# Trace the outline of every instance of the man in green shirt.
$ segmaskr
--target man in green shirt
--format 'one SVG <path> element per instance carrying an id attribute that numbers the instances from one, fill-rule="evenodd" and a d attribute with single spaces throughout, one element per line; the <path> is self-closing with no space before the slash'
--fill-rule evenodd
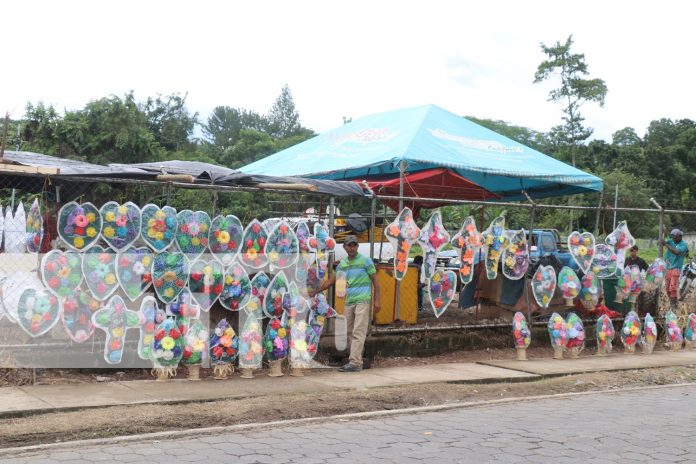
<path id="1" fill-rule="evenodd" d="M 371 317 L 370 304 L 372 300 L 372 294 L 374 286 L 374 311 L 376 315 L 380 310 L 380 292 L 375 267 L 371 259 L 358 253 L 358 241 L 356 236 L 348 236 L 343 245 L 348 257 L 342 260 L 336 269 L 337 273 L 341 272 L 345 276 L 346 298 L 344 313 L 346 318 L 350 344 L 349 362 L 338 370 L 344 372 L 358 372 L 362 370 L 363 361 L 362 354 Z M 336 283 L 336 274 L 332 274 L 315 292 L 310 292 L 310 297 L 325 290 Z"/>
<path id="2" fill-rule="evenodd" d="M 664 259 L 666 263 L 666 271 L 665 282 L 667 293 L 671 303 L 672 309 L 675 309 L 678 296 L 679 282 L 680 277 L 685 258 L 688 254 L 688 247 L 682 240 L 682 231 L 675 228 L 670 233 L 670 239 L 662 242 L 666 249 L 664 255 Z"/>

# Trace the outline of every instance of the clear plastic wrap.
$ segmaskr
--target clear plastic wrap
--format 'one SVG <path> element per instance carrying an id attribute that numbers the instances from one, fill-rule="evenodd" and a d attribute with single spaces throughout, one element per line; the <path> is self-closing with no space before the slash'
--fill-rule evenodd
<path id="1" fill-rule="evenodd" d="M 188 261 L 183 253 L 177 252 L 163 252 L 154 255 L 151 274 L 156 295 L 160 300 L 166 304 L 170 303 L 176 299 L 184 289 L 188 280 L 189 274 L 189 266 Z"/>
<path id="2" fill-rule="evenodd" d="M 38 337 L 50 331 L 56 324 L 60 318 L 61 308 L 61 303 L 59 298 L 43 288 L 24 287 L 19 299 L 17 306 L 17 321 L 20 326 L 26 333 L 32 337 Z"/>
<path id="3" fill-rule="evenodd" d="M 261 367 L 263 356 L 263 340 L 262 329 L 260 321 L 251 314 L 246 314 L 240 311 L 240 324 L 241 328 L 239 343 L 239 367 L 243 369 L 257 369 Z"/>
<path id="4" fill-rule="evenodd" d="M 199 366 L 203 365 L 207 362 L 209 349 L 209 334 L 208 330 L 199 319 L 193 319 L 190 324 L 184 339 L 184 343 L 182 360 L 182 364 L 192 366 Z"/>
<path id="5" fill-rule="evenodd" d="M 141 210 L 137 205 L 131 202 L 120 204 L 114 201 L 109 201 L 100 207 L 100 213 L 102 220 L 102 237 L 109 247 L 116 252 L 122 251 L 134 244 L 140 236 L 141 226 Z"/>
<path id="6" fill-rule="evenodd" d="M 210 335 L 209 345 L 211 366 L 215 371 L 214 375 L 219 378 L 225 377 L 233 371 L 232 366 L 238 355 L 242 356 L 241 344 L 234 330 L 229 324 L 226 319 L 222 319 L 218 323 L 213 331 Z M 260 325 L 256 319 L 252 317 L 248 320 L 254 322 L 260 327 Z M 260 358 L 257 365 L 251 367 L 256 367 L 260 366 Z M 240 366 L 242 365 L 240 356 Z M 253 363 L 253 359 L 249 360 Z"/>
<path id="7" fill-rule="evenodd" d="M 177 210 L 170 206 L 165 206 L 161 208 L 154 204 L 147 204 L 141 210 L 141 236 L 148 246 L 156 252 L 162 252 L 169 248 L 174 242 L 178 226 Z"/>
<path id="8" fill-rule="evenodd" d="M 473 276 L 473 272 L 475 264 L 475 254 L 479 252 L 483 244 L 482 240 L 482 236 L 477 229 L 475 220 L 472 216 L 468 216 L 465 220 L 459 232 L 451 239 L 451 245 L 455 248 L 459 249 L 460 253 L 460 263 L 459 274 L 461 282 L 465 285 L 471 282 Z"/>
<path id="9" fill-rule="evenodd" d="M 152 360 L 152 351 L 154 340 L 155 327 L 162 322 L 166 316 L 165 312 L 159 309 L 156 298 L 149 295 L 143 298 L 138 313 L 140 321 L 139 332 L 138 355 L 140 359 L 147 360 Z"/>
<path id="10" fill-rule="evenodd" d="M 420 235 L 420 230 L 414 221 L 412 211 L 408 208 L 404 208 L 399 214 L 395 220 L 386 227 L 385 233 L 395 253 L 394 263 L 395 279 L 400 281 L 404 276 L 408 269 L 408 260 L 410 249 Z"/>
<path id="11" fill-rule="evenodd" d="M 92 322 L 94 326 L 105 332 L 106 336 L 104 348 L 104 359 L 109 364 L 119 364 L 122 360 L 126 331 L 131 328 L 136 328 L 140 326 L 145 322 L 140 313 L 127 308 L 125 302 L 119 295 L 114 295 L 107 303 L 104 307 L 100 309 L 92 315 Z"/>
<path id="12" fill-rule="evenodd" d="M 208 240 L 211 223 L 211 219 L 207 213 L 203 211 L 198 211 L 184 210 L 178 212 L 177 216 L 178 224 L 178 228 L 175 236 L 175 240 L 178 248 L 190 261 L 194 261 L 204 253 L 208 247 Z"/>
<path id="13" fill-rule="evenodd" d="M 626 354 L 631 354 L 635 353 L 635 347 L 641 335 L 641 324 L 639 316 L 634 311 L 630 311 L 624 318 L 624 322 L 621 330 L 620 337 Z"/>
<path id="14" fill-rule="evenodd" d="M 74 289 L 80 285 L 84 278 L 82 270 L 82 257 L 80 253 L 73 251 L 69 251 L 51 250 L 43 256 L 40 267 L 42 280 L 46 289 L 58 297 L 62 298 L 72 294 Z M 3 296 L 7 298 L 7 293 Z"/>
<path id="15" fill-rule="evenodd" d="M 584 349 L 586 339 L 586 335 L 582 321 L 575 312 L 569 312 L 566 317 L 566 325 L 568 341 L 567 340 L 566 348 L 570 353 L 570 358 L 577 358 Z"/>
<path id="16" fill-rule="evenodd" d="M 306 321 L 303 319 L 295 322 L 290 330 L 290 337 L 289 346 L 290 350 L 289 355 L 289 360 L 290 364 L 293 369 L 304 369 L 309 368 L 313 355 L 309 352 L 307 340 L 307 333 L 310 329 Z"/>
<path id="17" fill-rule="evenodd" d="M 595 253 L 595 238 L 593 234 L 588 232 L 581 233 L 577 231 L 573 231 L 568 237 L 567 241 L 569 250 L 573 258 L 583 273 L 587 273 L 591 268 Z"/>
<path id="18" fill-rule="evenodd" d="M 221 305 L 225 308 L 232 311 L 238 311 L 246 307 L 252 295 L 252 287 L 251 282 L 247 273 L 243 266 L 234 261 L 226 270 L 224 276 L 224 283 L 222 292 L 219 298 Z"/>
<path id="19" fill-rule="evenodd" d="M 528 326 L 527 321 L 523 313 L 519 312 L 516 312 L 513 317 L 512 330 L 513 328 L 513 336 L 518 360 L 526 360 L 526 350 L 531 342 L 531 332 Z"/>
<path id="20" fill-rule="evenodd" d="M 118 289 L 118 280 L 116 274 L 116 261 L 117 255 L 110 250 L 102 248 L 100 245 L 93 246 L 82 255 L 82 268 L 86 284 L 94 297 L 100 301 L 105 301 Z"/>
<path id="21" fill-rule="evenodd" d="M 302 318 L 306 319 L 309 309 L 309 305 L 305 298 L 301 296 L 298 288 L 295 282 L 291 282 L 288 286 L 288 291 L 283 295 L 282 302 L 283 312 L 286 319 L 286 325 L 288 330 L 292 328 L 297 320 Z"/>
<path id="22" fill-rule="evenodd" d="M 326 274 L 328 263 L 329 255 L 334 252 L 336 244 L 334 239 L 330 237 L 328 228 L 318 223 L 315 223 L 314 228 L 314 235 L 310 237 L 308 243 L 310 251 L 314 253 L 315 257 L 315 262 L 314 273 L 319 280 L 323 280 Z"/>
<path id="23" fill-rule="evenodd" d="M 116 276 L 120 286 L 129 300 L 133 302 L 142 296 L 152 284 L 152 278 L 151 269 L 154 255 L 148 247 L 130 247 L 117 255 Z"/>
<path id="24" fill-rule="evenodd" d="M 593 273 L 600 279 L 615 278 L 617 275 L 617 257 L 612 248 L 604 244 L 597 244 L 595 248 L 595 256 L 591 268 Z"/>
<path id="25" fill-rule="evenodd" d="M 629 298 L 631 290 L 632 284 L 632 273 L 628 270 L 619 270 L 620 274 L 617 279 L 615 302 L 618 303 L 623 303 L 623 301 Z"/>
<path id="26" fill-rule="evenodd" d="M 437 258 L 442 247 L 448 243 L 450 239 L 450 235 L 444 227 L 442 223 L 442 217 L 440 211 L 436 210 L 431 215 L 424 227 L 421 230 L 417 240 L 423 251 L 424 260 L 422 270 L 425 279 L 429 279 L 434 276 L 437 264 Z"/>
<path id="27" fill-rule="evenodd" d="M 285 269 L 292 266 L 297 262 L 299 248 L 297 236 L 291 227 L 284 221 L 280 221 L 271 231 L 268 236 L 265 246 L 265 254 L 272 272 L 278 269 Z"/>
<path id="28" fill-rule="evenodd" d="M 592 271 L 588 271 L 581 279 L 580 300 L 584 308 L 590 311 L 594 309 L 598 302 L 601 291 L 601 287 L 599 279 L 594 274 Z"/>
<path id="29" fill-rule="evenodd" d="M 650 354 L 652 353 L 657 340 L 657 326 L 653 318 L 650 313 L 646 314 L 644 321 L 643 335 L 641 339 L 641 343 L 643 350 L 643 354 Z"/>
<path id="30" fill-rule="evenodd" d="M 564 299 L 567 306 L 573 306 L 573 301 L 579 294 L 581 286 L 580 281 L 575 272 L 571 268 L 564 266 L 558 274 L 558 287 Z"/>
<path id="31" fill-rule="evenodd" d="M 169 376 L 174 376 L 179 363 L 183 355 L 184 341 L 183 337 L 175 321 L 170 318 L 166 318 L 161 323 L 156 326 L 155 331 L 153 349 L 153 361 L 156 368 L 164 368 Z"/>
<path id="32" fill-rule="evenodd" d="M 274 317 L 279 318 L 283 313 L 283 296 L 288 290 L 288 280 L 284 272 L 281 271 L 273 277 L 266 291 L 263 303 L 263 310 L 266 316 L 270 318 Z"/>
<path id="33" fill-rule="evenodd" d="M 456 273 L 453 271 L 438 269 L 428 281 L 428 296 L 436 317 L 440 317 L 449 306 L 455 296 L 457 281 Z"/>
<path id="34" fill-rule="evenodd" d="M 200 258 L 191 264 L 189 278 L 189 288 L 193 298 L 203 311 L 209 311 L 213 304 L 217 301 L 223 290 L 224 276 L 224 270 L 222 265 L 219 261 L 212 259 L 206 261 Z"/>
<path id="35" fill-rule="evenodd" d="M 502 215 L 493 220 L 489 226 L 482 234 L 483 244 L 487 247 L 485 265 L 486 265 L 487 277 L 490 281 L 496 279 L 498 271 L 498 264 L 503 252 L 509 243 L 505 233 L 505 219 Z"/>
<path id="36" fill-rule="evenodd" d="M 672 310 L 666 312 L 665 317 L 665 336 L 668 347 L 673 351 L 677 351 L 681 349 L 684 339 L 678 318 Z"/>
<path id="37" fill-rule="evenodd" d="M 251 297 L 245 308 L 244 308 L 247 313 L 252 314 L 258 319 L 262 319 L 265 317 L 264 306 L 264 302 L 267 291 L 271 281 L 269 277 L 263 272 L 259 272 L 255 274 L 251 280 Z"/>
<path id="38" fill-rule="evenodd" d="M 242 247 L 240 252 L 239 259 L 244 266 L 253 269 L 260 269 L 266 266 L 268 262 L 265 253 L 265 247 L 267 239 L 267 232 L 261 223 L 256 218 L 249 223 L 244 231 L 242 241 Z"/>
<path id="39" fill-rule="evenodd" d="M 547 324 L 547 328 L 552 348 L 554 349 L 554 359 L 562 359 L 563 355 L 568 339 L 566 321 L 559 314 L 554 312 L 550 317 Z"/>
<path id="40" fill-rule="evenodd" d="M 295 231 L 298 241 L 298 258 L 295 270 L 295 281 L 299 283 L 302 289 L 306 291 L 308 278 L 308 271 L 314 260 L 314 256 L 309 246 L 309 240 L 313 237 L 305 220 L 297 224 Z"/>
<path id="41" fill-rule="evenodd" d="M 666 265 L 665 261 L 661 258 L 656 258 L 653 262 L 649 267 L 646 273 L 644 289 L 647 291 L 652 291 L 659 287 L 664 280 L 666 273 Z"/>
<path id="42" fill-rule="evenodd" d="M 548 308 L 556 289 L 557 277 L 554 268 L 551 266 L 545 266 L 541 265 L 537 269 L 534 274 L 531 282 L 533 295 L 538 305 L 544 309 Z"/>
<path id="43" fill-rule="evenodd" d="M 517 231 L 508 231 L 508 244 L 503 253 L 502 260 L 503 265 L 502 269 L 504 276 L 511 280 L 517 280 L 521 279 L 525 276 L 529 266 L 529 250 L 525 230 L 519 230 Z"/>
<path id="44" fill-rule="evenodd" d="M 603 315 L 598 318 L 596 326 L 597 354 L 600 356 L 605 356 L 612 352 L 613 345 L 613 340 L 615 336 L 615 331 L 612 320 L 606 315 Z"/>
<path id="45" fill-rule="evenodd" d="M 316 294 L 310 301 L 310 311 L 308 319 L 308 323 L 310 330 L 307 331 L 307 342 L 309 355 L 313 358 L 315 356 L 319 346 L 319 341 L 325 325 L 326 319 L 335 317 L 337 313 L 328 303 L 324 294 Z"/>
<path id="46" fill-rule="evenodd" d="M 287 319 L 284 317 L 272 317 L 269 321 L 263 338 L 265 355 L 269 362 L 282 360 L 288 356 L 289 336 L 287 324 Z"/>
<path id="47" fill-rule="evenodd" d="M 34 199 L 32 204 L 26 217 L 26 250 L 30 253 L 36 253 L 40 251 L 44 235 L 43 218 L 42 218 L 38 199 Z M 2 212 L 0 208 L 0 217 Z"/>
<path id="48" fill-rule="evenodd" d="M 696 348 L 696 314 L 690 313 L 687 319 L 686 327 L 684 333 L 685 346 L 689 349 L 693 349 Z"/>
<path id="49" fill-rule="evenodd" d="M 208 238 L 209 248 L 214 257 L 225 266 L 229 266 L 234 260 L 239 252 L 243 234 L 243 227 L 240 220 L 235 215 L 218 215 L 212 220 Z"/>
<path id="50" fill-rule="evenodd" d="M 346 275 L 344 271 L 337 271 L 336 274 L 335 289 L 337 298 L 345 298 L 347 294 L 347 279 Z"/>
<path id="51" fill-rule="evenodd" d="M 82 343 L 89 339 L 93 334 L 94 330 L 94 326 L 92 322 L 92 314 L 101 308 L 101 302 L 94 298 L 89 291 L 77 287 L 72 294 L 68 295 L 62 299 L 62 304 L 61 321 L 66 333 L 71 340 L 77 343 Z"/>
<path id="52" fill-rule="evenodd" d="M 644 285 L 644 278 L 638 266 L 633 265 L 628 267 L 624 269 L 624 273 L 630 274 L 630 285 L 628 301 L 633 304 L 635 304 L 637 300 L 639 294 L 643 291 Z"/>
<path id="53" fill-rule="evenodd" d="M 625 260 L 626 251 L 635 244 L 635 240 L 629 230 L 626 221 L 620 221 L 613 232 L 606 237 L 605 243 L 613 248 L 616 254 L 617 260 L 617 265 L 618 269 L 623 269 Z"/>
<path id="54" fill-rule="evenodd" d="M 66 245 L 73 250 L 78 251 L 83 251 L 88 249 L 99 240 L 102 230 L 102 219 L 98 209 L 91 203 L 85 203 L 79 204 L 73 201 L 65 204 L 59 211 L 58 216 L 57 232 L 59 236 Z"/>

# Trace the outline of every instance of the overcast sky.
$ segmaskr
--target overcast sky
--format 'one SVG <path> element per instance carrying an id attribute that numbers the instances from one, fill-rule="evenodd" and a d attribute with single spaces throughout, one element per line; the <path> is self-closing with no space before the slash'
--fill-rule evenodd
<path id="1" fill-rule="evenodd" d="M 188 92 L 187 106 L 205 120 L 214 106 L 225 105 L 266 113 L 284 85 L 289 84 L 303 125 L 321 133 L 342 124 L 342 116 L 357 118 L 367 114 L 432 103 L 457 114 L 496 119 L 546 132 L 561 121 L 561 106 L 547 101 L 547 93 L 556 84 L 532 84 L 535 70 L 544 57 L 539 43 L 552 44 L 574 34 L 574 52 L 585 54 L 591 76 L 606 80 L 609 91 L 604 109 L 590 103 L 581 110 L 598 138 L 609 141 L 613 132 L 629 125 L 642 135 L 650 121 L 664 117 L 696 119 L 696 6 L 692 2 L 592 1 L 417 1 L 238 1 L 54 1 L 14 0 L 2 3 L 3 70 L 0 82 L 0 109 L 20 118 L 27 101 L 51 103 L 60 109 L 80 109 L 87 101 L 134 90 L 139 101 L 159 93 Z"/>

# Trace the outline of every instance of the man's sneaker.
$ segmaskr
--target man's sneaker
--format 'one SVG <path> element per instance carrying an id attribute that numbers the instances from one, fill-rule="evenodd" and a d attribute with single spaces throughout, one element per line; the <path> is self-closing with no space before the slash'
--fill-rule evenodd
<path id="1" fill-rule="evenodd" d="M 362 369 L 362 367 L 355 366 L 349 363 L 348 363 L 338 369 L 339 372 L 360 372 Z"/>

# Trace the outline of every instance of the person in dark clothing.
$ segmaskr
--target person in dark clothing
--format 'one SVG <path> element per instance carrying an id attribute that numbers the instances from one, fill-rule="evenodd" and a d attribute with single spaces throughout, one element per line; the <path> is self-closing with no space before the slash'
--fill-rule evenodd
<path id="1" fill-rule="evenodd" d="M 626 258 L 624 267 L 637 266 L 641 271 L 645 271 L 648 269 L 648 265 L 646 261 L 638 256 L 638 247 L 639 246 L 635 245 L 630 248 L 630 255 Z"/>
<path id="2" fill-rule="evenodd" d="M 419 255 L 413 258 L 413 264 L 417 266 L 418 271 L 417 284 L 417 289 L 418 311 L 423 310 L 424 285 L 421 281 L 421 276 L 423 261 L 423 256 Z"/>

